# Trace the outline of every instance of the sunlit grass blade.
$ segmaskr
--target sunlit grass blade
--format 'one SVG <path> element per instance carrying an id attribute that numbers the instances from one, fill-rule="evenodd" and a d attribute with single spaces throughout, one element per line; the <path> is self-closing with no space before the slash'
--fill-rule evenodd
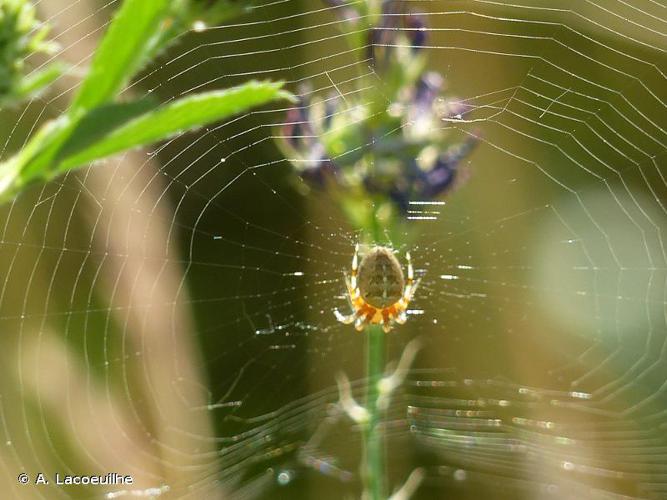
<path id="1" fill-rule="evenodd" d="M 169 8 L 169 0 L 125 0 L 113 19 L 109 28 L 96 52 L 89 72 L 72 104 L 72 110 L 89 110 L 114 98 L 141 67 L 144 62 L 154 40 L 158 37 Z"/>
<path id="2" fill-rule="evenodd" d="M 0 163 L 0 203 L 11 199 L 26 186 L 39 178 L 43 178 L 48 175 L 49 167 L 59 148 L 66 140 L 72 128 L 72 122 L 66 114 L 55 120 L 46 123 L 17 154 L 5 161 Z"/>
<path id="3" fill-rule="evenodd" d="M 137 118 L 157 108 L 159 104 L 156 100 L 149 97 L 125 103 L 110 103 L 95 108 L 80 118 L 72 129 L 68 138 L 61 146 L 53 162 L 57 166 L 61 161 L 92 147 L 99 141 L 104 141 L 111 133 Z"/>
<path id="4" fill-rule="evenodd" d="M 115 153 L 169 138 L 180 133 L 200 127 L 224 119 L 253 107 L 278 99 L 291 98 L 291 94 L 281 89 L 282 83 L 252 81 L 227 90 L 213 91 L 188 96 L 161 106 L 154 110 L 141 115 L 110 132 L 106 137 L 101 138 L 90 146 L 75 153 L 63 157 L 58 167 L 59 173 L 98 159 L 110 156 Z"/>
<path id="5" fill-rule="evenodd" d="M 61 173 L 122 151 L 152 143 L 220 120 L 275 99 L 292 98 L 291 94 L 281 90 L 282 84 L 254 81 L 229 90 L 212 91 L 187 96 L 156 108 L 145 100 L 119 104 L 117 98 L 131 79 L 152 57 L 180 35 L 186 25 L 198 15 L 216 14 L 218 18 L 237 12 L 235 4 L 221 3 L 214 8 L 205 4 L 175 3 L 164 0 L 125 0 L 119 8 L 95 54 L 88 73 L 68 110 L 57 119 L 45 124 L 16 155 L 0 163 L 0 202 L 9 200 L 29 184 L 54 178 Z M 55 65 L 27 82 L 22 92 L 31 95 L 60 75 L 62 71 Z"/>
<path id="6" fill-rule="evenodd" d="M 279 99 L 292 99 L 292 95 L 282 89 L 282 82 L 250 82 L 230 89 L 190 95 L 150 110 L 152 105 L 149 101 L 107 105 L 94 109 L 75 122 L 68 120 L 66 115 L 46 127 L 15 157 L 0 165 L 0 201 L 5 201 L 16 195 L 22 188 L 34 182 L 48 180 L 64 172 L 125 150 L 149 144 L 219 121 L 257 106 Z"/>

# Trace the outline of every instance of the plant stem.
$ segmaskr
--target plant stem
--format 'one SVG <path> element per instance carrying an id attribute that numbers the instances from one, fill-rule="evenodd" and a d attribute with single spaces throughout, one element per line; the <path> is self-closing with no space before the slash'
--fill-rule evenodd
<path id="1" fill-rule="evenodd" d="M 369 419 L 363 434 L 364 446 L 363 474 L 364 484 L 364 497 L 368 500 L 385 500 L 385 476 L 383 431 L 381 427 L 382 419 L 381 411 L 377 405 L 379 393 L 378 384 L 384 373 L 385 341 L 385 333 L 380 325 L 371 325 L 366 329 L 367 344 L 366 348 L 367 362 L 368 391 L 366 401 L 366 408 L 369 413 Z"/>

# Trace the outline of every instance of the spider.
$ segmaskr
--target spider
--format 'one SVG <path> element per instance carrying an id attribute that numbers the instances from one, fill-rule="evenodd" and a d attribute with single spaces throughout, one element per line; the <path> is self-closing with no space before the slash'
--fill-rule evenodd
<path id="1" fill-rule="evenodd" d="M 400 264 L 390 248 L 380 246 L 376 246 L 363 256 L 359 264 L 359 247 L 357 243 L 352 261 L 351 275 L 345 277 L 349 301 L 354 311 L 348 315 L 344 315 L 335 308 L 334 313 L 338 321 L 347 324 L 354 323 L 356 329 L 361 332 L 367 324 L 382 324 L 385 333 L 390 331 L 394 323 L 403 324 L 407 321 L 406 310 L 415 293 L 420 280 L 414 280 L 414 273 L 409 252 L 406 252 L 407 268 L 407 282 L 405 282 L 403 273 Z"/>

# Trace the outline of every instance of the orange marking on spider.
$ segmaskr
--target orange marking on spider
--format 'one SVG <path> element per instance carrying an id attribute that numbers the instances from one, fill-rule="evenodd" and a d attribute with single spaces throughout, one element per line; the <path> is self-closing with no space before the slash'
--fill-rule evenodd
<path id="1" fill-rule="evenodd" d="M 401 267 L 392 250 L 386 247 L 375 246 L 359 260 L 359 245 L 356 245 L 352 263 L 351 275 L 345 277 L 349 301 L 352 309 L 352 313 L 345 315 L 335 308 L 334 313 L 338 321 L 347 324 L 354 323 L 356 330 L 361 331 L 369 324 L 381 324 L 385 332 L 389 332 L 395 323 L 402 324 L 407 321 L 407 308 L 415 293 L 419 284 L 419 279 L 415 280 L 410 254 L 406 252 L 407 270 L 407 281 L 404 277 Z"/>

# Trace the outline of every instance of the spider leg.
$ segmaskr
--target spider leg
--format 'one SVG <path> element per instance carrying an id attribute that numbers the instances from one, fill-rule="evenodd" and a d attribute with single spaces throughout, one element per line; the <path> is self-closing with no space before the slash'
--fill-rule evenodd
<path id="1" fill-rule="evenodd" d="M 385 333 L 389 333 L 392 327 L 391 322 L 391 318 L 388 316 L 387 316 L 383 318 L 383 330 Z"/>
<path id="2" fill-rule="evenodd" d="M 356 285 L 356 277 L 352 277 L 345 275 L 345 280 L 348 292 L 348 297 L 353 306 L 356 299 L 357 300 L 359 296 L 359 291 Z"/>
<path id="3" fill-rule="evenodd" d="M 355 246 L 355 250 L 352 261 L 352 267 L 350 279 L 350 285 L 351 289 L 357 291 L 357 279 L 359 259 L 358 257 L 359 247 L 358 242 Z"/>
<path id="4" fill-rule="evenodd" d="M 404 324 L 407 320 L 407 315 L 405 311 L 406 310 L 401 310 L 398 314 L 394 319 L 398 324 Z"/>
<path id="5" fill-rule="evenodd" d="M 421 279 L 422 278 L 420 278 L 415 281 L 409 286 L 406 285 L 406 290 L 405 288 L 404 296 L 408 302 L 411 301 L 420 283 Z"/>
<path id="6" fill-rule="evenodd" d="M 335 316 L 338 321 L 344 324 L 350 324 L 358 317 L 359 311 L 354 309 L 354 303 L 353 290 L 350 285 L 350 281 L 347 275 L 345 275 L 345 280 L 347 287 L 348 293 L 347 298 L 351 308 L 353 309 L 353 312 L 347 315 L 341 313 L 336 307 L 333 312 Z"/>
<path id="7" fill-rule="evenodd" d="M 348 315 L 345 315 L 341 313 L 338 309 L 334 309 L 334 314 L 337 320 L 342 323 L 345 324 L 350 324 L 356 320 L 359 316 L 359 311 L 354 312 Z"/>
<path id="8" fill-rule="evenodd" d="M 348 293 L 348 299 L 354 311 L 347 315 L 342 314 L 338 309 L 333 310 L 337 320 L 344 324 L 350 324 L 354 322 L 356 330 L 362 331 L 367 319 L 367 318 L 363 316 L 363 309 L 359 307 L 358 303 L 360 295 L 357 285 L 358 263 L 358 254 L 359 247 L 358 243 L 355 247 L 355 252 L 352 261 L 351 275 L 345 275 L 345 281 Z"/>
<path id="9" fill-rule="evenodd" d="M 407 268 L 407 278 L 405 287 L 403 295 L 403 299 L 405 300 L 405 306 L 412 299 L 416 291 L 421 280 L 421 278 L 414 280 L 414 271 L 411 260 L 411 256 L 409 252 L 406 252 Z"/>
<path id="10" fill-rule="evenodd" d="M 366 325 L 372 323 L 374 317 L 377 311 L 375 308 L 366 304 L 358 310 L 359 316 L 355 322 L 355 327 L 358 331 L 362 331 Z"/>
<path id="11" fill-rule="evenodd" d="M 406 252 L 407 268 L 407 278 L 405 287 L 404 292 L 404 297 L 411 297 L 411 295 L 414 291 L 413 288 L 417 288 L 414 285 L 414 270 L 412 265 L 410 251 Z"/>
<path id="12" fill-rule="evenodd" d="M 399 300 L 396 305 L 396 316 L 394 317 L 394 321 L 399 324 L 404 324 L 407 320 L 407 313 L 406 313 L 408 306 L 414 295 L 421 280 L 421 279 L 414 281 L 410 281 L 410 276 L 408 279 L 408 283 L 405 288 L 403 295 Z"/>

